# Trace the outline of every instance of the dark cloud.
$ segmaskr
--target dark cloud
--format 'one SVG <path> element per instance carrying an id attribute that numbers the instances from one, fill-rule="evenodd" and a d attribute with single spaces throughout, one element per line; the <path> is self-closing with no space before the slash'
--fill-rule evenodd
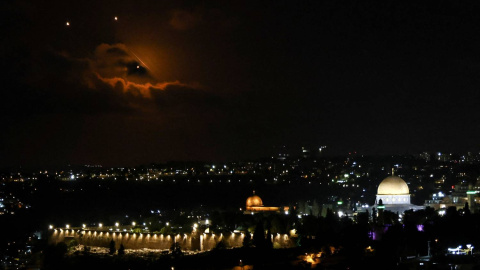
<path id="1" fill-rule="evenodd" d="M 19 113 L 34 114 L 57 113 L 86 113 L 117 112 L 130 110 L 127 100 L 123 93 L 96 78 L 88 61 L 84 60 L 73 59 L 57 53 L 50 52 L 46 52 L 40 55 L 35 56 L 36 66 L 32 67 L 27 74 L 23 76 L 21 81 L 11 81 L 9 90 L 1 92 L 3 107 L 4 113 L 15 114 Z"/>
<path id="2" fill-rule="evenodd" d="M 95 50 L 93 57 L 87 60 L 92 64 L 92 70 L 98 74 L 103 77 L 118 77 L 125 78 L 131 74 L 131 70 L 141 65 L 135 57 L 129 53 L 127 47 L 123 44 L 100 44 Z M 141 75 L 147 75 L 147 72 L 143 72 L 145 73 Z M 144 70 L 144 67 L 141 68 Z"/>
<path id="3" fill-rule="evenodd" d="M 194 95 L 197 90 L 188 85 L 177 81 L 171 82 L 143 83 L 135 79 L 139 77 L 151 79 L 148 75 L 148 70 L 135 60 L 133 56 L 129 54 L 125 45 L 121 44 L 110 45 L 102 44 L 96 48 L 92 58 L 75 58 L 63 53 L 48 51 L 43 51 L 31 56 L 30 61 L 37 63 L 24 72 L 20 80 L 10 82 L 10 91 L 1 91 L 2 109 L 4 113 L 14 114 L 21 113 L 27 114 L 40 113 L 88 113 L 86 114 L 127 112 L 138 111 L 158 111 L 155 103 L 152 99 L 152 93 L 166 91 L 162 95 L 163 99 L 162 106 L 167 106 L 166 102 L 172 102 L 171 106 L 183 106 L 182 100 L 178 100 L 174 90 L 165 91 L 168 86 L 180 86 L 180 90 Z"/>
<path id="4" fill-rule="evenodd" d="M 111 47 L 106 50 L 106 53 L 120 57 L 128 57 L 128 53 L 122 48 L 116 47 Z"/>

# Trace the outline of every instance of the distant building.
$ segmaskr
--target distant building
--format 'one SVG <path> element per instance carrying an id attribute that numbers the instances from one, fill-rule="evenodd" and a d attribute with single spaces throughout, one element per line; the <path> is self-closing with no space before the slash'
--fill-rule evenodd
<path id="1" fill-rule="evenodd" d="M 378 187 L 376 198 L 375 207 L 380 208 L 394 212 L 398 212 L 400 214 L 407 210 L 411 209 L 416 210 L 424 209 L 424 206 L 419 206 L 411 204 L 410 199 L 410 195 L 408 186 L 406 182 L 401 178 L 397 176 L 393 175 L 393 170 L 392 175 L 386 178 L 382 181 Z M 379 203 L 381 199 L 382 203 Z"/>
<path id="2" fill-rule="evenodd" d="M 454 190 L 451 195 L 446 195 L 441 192 L 436 193 L 432 194 L 432 198 L 425 201 L 425 205 L 439 211 L 439 213 L 444 214 L 444 210 L 450 207 L 455 207 L 457 210 L 464 209 L 468 202 L 469 210 L 473 213 L 478 212 L 480 203 L 480 198 L 478 195 L 480 191 L 480 182 L 478 179 L 475 185 L 468 185 L 464 183 L 460 183 L 454 186 Z"/>

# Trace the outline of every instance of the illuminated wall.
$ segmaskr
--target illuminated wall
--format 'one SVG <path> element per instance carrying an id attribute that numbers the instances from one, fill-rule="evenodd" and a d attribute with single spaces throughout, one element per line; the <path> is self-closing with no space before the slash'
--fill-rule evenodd
<path id="1" fill-rule="evenodd" d="M 390 194 L 384 195 L 378 195 L 380 194 L 376 195 L 376 202 L 378 203 L 380 200 L 381 199 L 384 205 L 397 204 L 410 204 L 410 194 L 404 195 L 394 195 Z"/>
<path id="2" fill-rule="evenodd" d="M 260 212 L 267 211 L 276 212 L 280 212 L 281 208 L 279 207 L 274 207 L 256 206 L 251 206 L 246 208 L 247 211 Z"/>
<path id="3" fill-rule="evenodd" d="M 88 246 L 109 247 L 110 241 L 115 241 L 117 250 L 122 243 L 126 249 L 144 249 L 142 248 L 165 250 L 169 249 L 173 242 L 179 242 L 183 250 L 200 250 L 204 251 L 213 249 L 222 240 L 226 247 L 240 247 L 243 245 L 244 233 L 215 234 L 211 233 L 205 234 L 198 234 L 200 233 L 170 235 L 147 233 L 108 232 L 104 231 L 100 231 L 67 229 L 55 229 L 50 232 L 49 237 L 49 244 L 55 244 L 61 242 L 68 242 L 73 239 L 77 240 L 79 244 Z M 283 248 L 295 247 L 295 241 L 287 234 L 272 235 L 274 247 Z"/>

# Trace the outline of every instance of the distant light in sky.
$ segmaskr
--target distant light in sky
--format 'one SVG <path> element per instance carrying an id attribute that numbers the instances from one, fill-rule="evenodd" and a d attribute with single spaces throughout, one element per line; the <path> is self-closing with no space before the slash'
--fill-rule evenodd
<path id="1" fill-rule="evenodd" d="M 66 24 L 66 26 L 70 26 L 70 22 L 67 21 Z"/>
<path id="2" fill-rule="evenodd" d="M 118 19 L 117 15 L 116 17 L 115 15 L 114 20 L 117 21 Z"/>

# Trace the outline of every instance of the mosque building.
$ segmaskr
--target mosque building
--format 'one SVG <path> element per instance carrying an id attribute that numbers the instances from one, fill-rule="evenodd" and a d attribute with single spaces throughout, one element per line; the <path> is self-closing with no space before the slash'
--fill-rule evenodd
<path id="1" fill-rule="evenodd" d="M 410 197 L 409 189 L 407 183 L 401 178 L 395 175 L 392 169 L 392 175 L 386 178 L 382 181 L 378 187 L 375 204 L 375 207 L 393 212 L 397 212 L 401 214 L 405 211 L 410 209 L 417 210 L 424 209 L 424 206 L 419 206 L 411 204 Z"/>
<path id="2" fill-rule="evenodd" d="M 289 207 L 287 206 L 283 207 L 263 206 L 263 202 L 261 198 L 257 195 L 255 195 L 255 191 L 253 191 L 253 195 L 247 198 L 246 204 L 246 208 L 244 212 L 244 214 L 252 214 L 266 212 L 278 212 L 285 211 L 285 213 L 288 213 Z"/>

